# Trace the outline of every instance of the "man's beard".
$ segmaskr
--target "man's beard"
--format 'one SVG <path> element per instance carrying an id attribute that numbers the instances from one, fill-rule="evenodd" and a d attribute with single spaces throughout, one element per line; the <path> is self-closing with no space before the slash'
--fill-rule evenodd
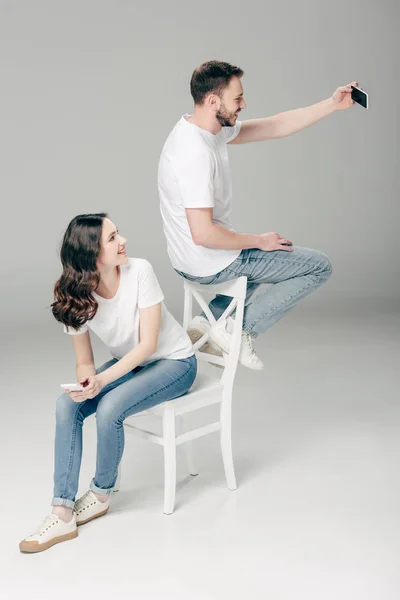
<path id="1" fill-rule="evenodd" d="M 216 117 L 222 127 L 230 127 L 234 126 L 235 122 L 236 113 L 229 113 L 226 109 L 226 108 L 222 103 L 221 106 L 220 110 L 216 113 Z"/>

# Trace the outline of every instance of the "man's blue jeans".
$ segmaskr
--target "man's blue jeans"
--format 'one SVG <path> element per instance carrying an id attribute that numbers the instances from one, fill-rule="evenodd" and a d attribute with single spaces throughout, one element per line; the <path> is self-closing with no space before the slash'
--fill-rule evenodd
<path id="1" fill-rule="evenodd" d="M 119 379 L 104 387 L 95 398 L 78 403 L 74 402 L 66 392 L 58 398 L 56 408 L 56 423 L 54 489 L 53 505 L 61 505 L 73 508 L 78 486 L 82 452 L 82 428 L 84 419 L 96 412 L 97 434 L 97 460 L 95 476 L 90 485 L 91 490 L 100 494 L 110 494 L 117 478 L 118 470 L 124 447 L 124 433 L 123 422 L 126 417 L 145 410 L 160 403 L 182 396 L 191 388 L 198 368 L 195 355 L 188 358 L 175 360 L 169 359 L 158 360 L 142 367 L 138 367 Z M 118 359 L 112 359 L 96 371 L 102 372 L 114 364 Z"/>
<path id="2" fill-rule="evenodd" d="M 243 328 L 251 337 L 255 338 L 276 323 L 280 319 L 303 298 L 309 295 L 329 279 L 332 271 L 332 266 L 327 256 L 321 252 L 306 248 L 294 246 L 292 252 L 280 250 L 268 252 L 256 249 L 249 249 L 243 250 L 236 260 L 217 274 L 205 277 L 197 277 L 178 271 L 178 274 L 191 281 L 196 281 L 202 284 L 216 284 L 225 282 L 244 275 L 248 278 L 247 292 L 244 315 Z M 216 319 L 221 316 L 231 301 L 230 297 L 218 295 L 210 302 L 209 307 Z M 263 290 L 251 301 L 251 297 L 261 284 L 273 284 Z"/>

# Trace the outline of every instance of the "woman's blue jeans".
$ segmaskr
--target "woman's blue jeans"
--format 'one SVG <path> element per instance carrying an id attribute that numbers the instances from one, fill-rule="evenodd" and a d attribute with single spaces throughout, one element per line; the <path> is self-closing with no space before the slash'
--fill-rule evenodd
<path id="1" fill-rule="evenodd" d="M 100 494 L 109 494 L 115 485 L 118 473 L 118 469 L 124 447 L 124 431 L 123 422 L 125 418 L 161 403 L 181 396 L 188 392 L 196 377 L 197 367 L 195 355 L 188 358 L 175 360 L 163 359 L 135 369 L 119 379 L 106 386 L 95 398 L 78 403 L 74 402 L 66 392 L 57 399 L 56 414 L 54 492 L 52 504 L 73 508 L 78 488 L 82 451 L 82 426 L 85 418 L 96 412 L 97 432 L 97 451 L 96 472 L 89 489 Z M 118 359 L 112 359 L 96 371 L 104 371 L 115 363 Z"/>

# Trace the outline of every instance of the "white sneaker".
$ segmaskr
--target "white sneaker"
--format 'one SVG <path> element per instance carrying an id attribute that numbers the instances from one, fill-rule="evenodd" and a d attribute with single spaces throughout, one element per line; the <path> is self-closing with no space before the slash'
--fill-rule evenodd
<path id="1" fill-rule="evenodd" d="M 206 318 L 199 316 L 195 316 L 192 320 L 189 325 L 187 331 L 190 338 L 193 345 L 204 335 L 210 331 L 211 326 L 209 322 Z M 219 346 L 213 343 L 213 341 L 209 338 L 199 349 L 200 352 L 205 352 L 217 356 L 222 356 L 221 350 Z"/>
<path id="2" fill-rule="evenodd" d="M 26 538 L 18 545 L 21 552 L 34 553 L 43 551 L 58 543 L 66 541 L 78 537 L 78 532 L 75 514 L 73 514 L 71 520 L 68 524 L 55 514 L 51 514 L 45 518 L 36 531 L 31 535 Z"/>
<path id="3" fill-rule="evenodd" d="M 218 321 L 210 330 L 210 337 L 214 343 L 218 345 L 225 353 L 228 353 L 230 348 L 232 337 L 234 323 L 234 319 L 232 317 L 228 317 L 228 319 Z M 261 370 L 264 368 L 264 364 L 256 354 L 252 346 L 252 341 L 250 335 L 246 332 L 242 330 L 241 339 L 241 345 L 239 357 L 239 363 L 248 368 L 255 370 Z"/>
<path id="4" fill-rule="evenodd" d="M 74 510 L 76 514 L 76 524 L 79 526 L 103 515 L 108 511 L 110 503 L 110 495 L 106 502 L 101 502 L 90 489 L 84 495 L 75 502 Z"/>

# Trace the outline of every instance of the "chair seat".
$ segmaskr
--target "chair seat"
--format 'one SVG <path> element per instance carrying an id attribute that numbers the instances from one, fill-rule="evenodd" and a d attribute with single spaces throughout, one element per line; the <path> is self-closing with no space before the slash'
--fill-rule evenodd
<path id="1" fill-rule="evenodd" d="M 187 394 L 178 398 L 157 405 L 147 410 L 128 417 L 128 419 L 141 416 L 152 415 L 162 416 L 166 406 L 173 406 L 176 415 L 183 414 L 204 406 L 207 406 L 221 401 L 223 388 L 220 379 L 199 371 L 191 388 Z"/>

